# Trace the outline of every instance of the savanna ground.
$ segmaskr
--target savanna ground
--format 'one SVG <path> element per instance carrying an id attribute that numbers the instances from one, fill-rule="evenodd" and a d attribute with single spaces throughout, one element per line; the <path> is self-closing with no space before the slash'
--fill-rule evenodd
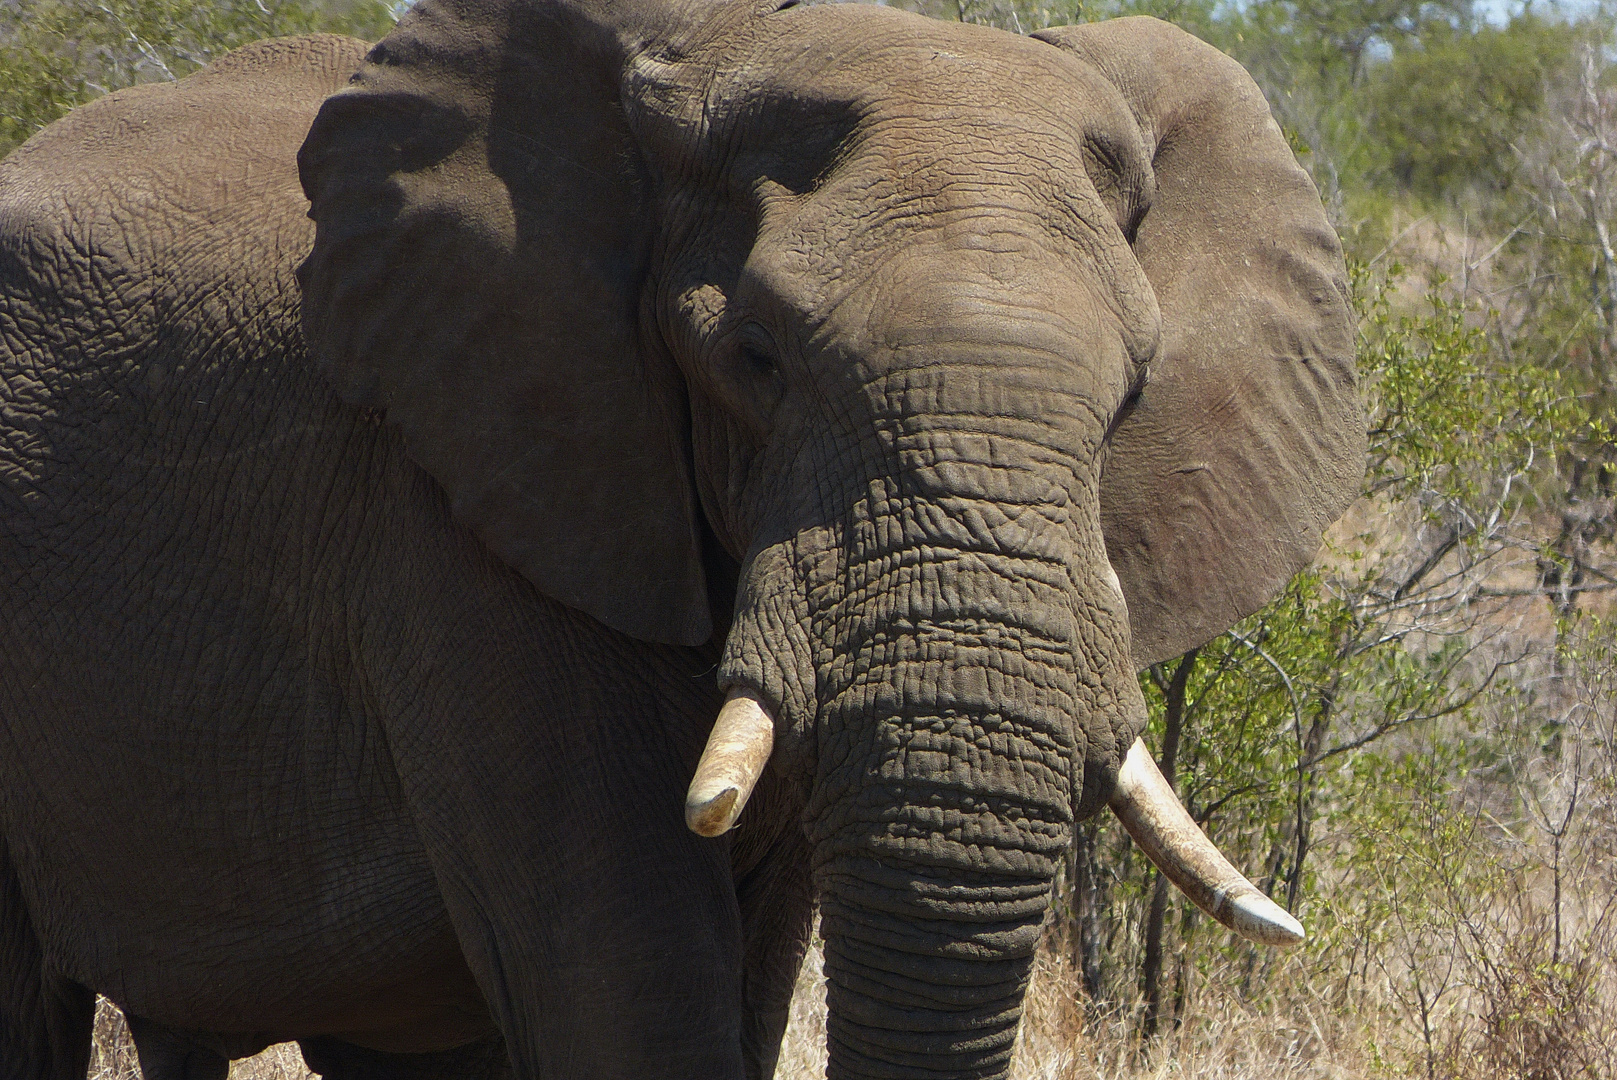
<path id="1" fill-rule="evenodd" d="M 1431 0 L 904 0 L 927 14 L 1026 32 L 1054 24 L 1146 12 L 1174 21 L 1238 58 L 1257 79 L 1340 231 L 1352 270 L 1372 452 L 1361 499 L 1280 599 L 1211 644 L 1141 675 L 1152 713 L 1147 739 L 1193 815 L 1247 874 L 1306 923 L 1310 940 L 1287 954 L 1250 948 L 1213 925 L 1166 888 L 1109 818 L 1084 825 L 1056 890 L 1012 1074 L 1020 1078 L 1420 1077 L 1426 1080 L 1610 1080 L 1617 1077 L 1617 560 L 1617 437 L 1617 22 L 1613 0 L 1568 5 Z M 0 154 L 73 105 L 131 83 L 174 78 L 255 37 L 320 29 L 380 36 L 406 0 L 0 0 Z M 823 1076 L 823 991 L 816 952 L 805 967 L 779 1078 Z M 104 1005 L 91 1077 L 112 1080 L 139 1072 L 116 1010 Z M 293 1046 L 235 1064 L 237 1078 L 301 1080 L 307 1075 Z"/>

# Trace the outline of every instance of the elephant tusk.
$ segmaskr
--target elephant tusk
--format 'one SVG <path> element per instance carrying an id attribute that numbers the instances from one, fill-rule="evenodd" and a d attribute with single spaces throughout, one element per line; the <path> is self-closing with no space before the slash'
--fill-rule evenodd
<path id="1" fill-rule="evenodd" d="M 1192 819 L 1162 775 L 1142 740 L 1134 741 L 1120 771 L 1110 805 L 1136 844 L 1183 893 L 1215 920 L 1252 941 L 1268 945 L 1291 946 L 1304 940 L 1304 930 L 1299 921 L 1261 892 L 1225 858 Z"/>
<path id="2" fill-rule="evenodd" d="M 718 836 L 733 827 L 771 754 L 774 736 L 774 719 L 752 689 L 738 687 L 731 690 L 720 711 L 687 794 L 685 816 L 688 827 L 697 834 L 708 837 Z"/>

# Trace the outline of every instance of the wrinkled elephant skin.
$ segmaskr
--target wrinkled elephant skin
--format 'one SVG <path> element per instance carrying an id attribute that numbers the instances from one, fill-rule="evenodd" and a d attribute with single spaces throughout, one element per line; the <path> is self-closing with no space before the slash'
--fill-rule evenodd
<path id="1" fill-rule="evenodd" d="M 82 1078 L 96 991 L 129 1013 L 149 1080 L 214 1080 L 229 1058 L 295 1038 L 327 1077 L 735 1078 L 770 1075 L 815 903 L 826 939 L 830 1077 L 1003 1077 L 1051 881 L 1075 823 L 1105 805 L 1145 717 L 1135 671 L 1206 640 L 1263 603 L 1303 564 L 1355 490 L 1364 451 L 1341 255 L 1314 191 L 1244 71 L 1186 34 L 1145 18 L 1018 36 L 870 7 L 646 0 L 421 0 L 374 49 L 333 37 L 259 43 L 175 85 L 127 90 L 75 111 L 0 163 L 0 1040 L 4 1080 Z M 688 812 L 686 791 L 728 695 Z"/>

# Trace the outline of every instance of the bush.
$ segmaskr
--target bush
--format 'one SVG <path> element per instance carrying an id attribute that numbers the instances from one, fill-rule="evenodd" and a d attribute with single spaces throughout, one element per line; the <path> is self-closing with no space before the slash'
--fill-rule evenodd
<path id="1" fill-rule="evenodd" d="M 1462 195 L 1474 188 L 1506 189 L 1521 171 L 1516 150 L 1538 122 L 1550 82 L 1570 70 L 1581 31 L 1573 26 L 1524 13 L 1504 27 L 1485 27 L 1473 33 L 1443 26 L 1400 49 L 1388 62 L 1369 68 L 1367 94 L 1370 118 L 1366 133 L 1379 159 L 1375 165 L 1386 179 L 1427 200 Z"/>
<path id="2" fill-rule="evenodd" d="M 0 0 L 0 155 L 69 110 L 103 94 L 138 83 L 181 78 L 231 49 L 265 37 L 321 31 L 351 34 L 373 40 L 390 28 L 396 14 L 385 0 L 144 0 Z"/>

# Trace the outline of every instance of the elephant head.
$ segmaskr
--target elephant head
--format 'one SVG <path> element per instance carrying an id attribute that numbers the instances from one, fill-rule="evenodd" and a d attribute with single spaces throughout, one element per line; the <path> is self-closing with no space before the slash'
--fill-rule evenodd
<path id="1" fill-rule="evenodd" d="M 468 525 L 540 590 L 632 638 L 694 646 L 723 634 L 719 684 L 730 693 L 693 787 L 688 819 L 705 834 L 729 827 L 765 759 L 798 784 L 827 945 L 831 1076 L 1002 1075 L 1052 878 L 1075 822 L 1107 803 L 1145 717 L 1135 671 L 1205 640 L 1259 606 L 1304 562 L 1355 491 L 1364 453 L 1340 252 L 1314 192 L 1245 72 L 1190 36 L 1147 18 L 1054 31 L 1038 40 L 871 7 L 681 0 L 422 0 L 321 112 L 299 157 L 318 240 L 301 273 L 308 344 L 347 401 L 384 410 Z"/>

